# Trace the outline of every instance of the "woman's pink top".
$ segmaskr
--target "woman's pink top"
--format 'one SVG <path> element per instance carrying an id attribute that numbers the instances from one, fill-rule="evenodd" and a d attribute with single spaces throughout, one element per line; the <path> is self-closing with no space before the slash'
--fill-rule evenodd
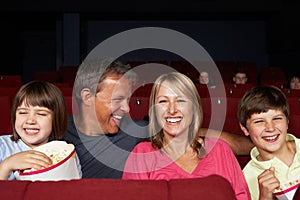
<path id="1" fill-rule="evenodd" d="M 211 138 L 205 138 L 205 147 L 206 155 L 200 159 L 199 163 L 191 174 L 181 168 L 166 155 L 166 154 L 152 146 L 151 142 L 142 142 L 137 145 L 130 154 L 125 165 L 123 176 L 122 179 L 147 179 L 158 180 L 163 179 L 165 180 L 187 178 L 200 178 L 215 174 L 219 175 L 227 179 L 231 184 L 235 192 L 237 199 L 244 199 L 242 200 L 250 199 L 250 195 L 249 190 L 240 166 L 229 145 L 224 141 Z"/>

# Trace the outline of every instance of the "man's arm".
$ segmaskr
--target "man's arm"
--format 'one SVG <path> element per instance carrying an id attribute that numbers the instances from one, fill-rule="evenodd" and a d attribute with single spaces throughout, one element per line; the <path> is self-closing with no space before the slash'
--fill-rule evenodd
<path id="1" fill-rule="evenodd" d="M 219 138 L 223 140 L 229 144 L 233 151 L 235 155 L 249 155 L 251 150 L 254 146 L 254 145 L 249 137 L 239 134 L 223 131 L 221 131 L 213 129 L 201 128 L 200 131 L 200 136 L 211 137 Z"/>

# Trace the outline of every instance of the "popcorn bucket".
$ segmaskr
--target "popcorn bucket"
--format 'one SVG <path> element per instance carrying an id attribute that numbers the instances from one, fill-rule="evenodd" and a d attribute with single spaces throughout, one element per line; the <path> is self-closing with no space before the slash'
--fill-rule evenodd
<path id="1" fill-rule="evenodd" d="M 75 149 L 74 145 L 65 143 L 64 141 L 52 141 L 33 149 L 42 152 L 52 159 L 52 163 L 54 163 L 50 167 L 38 170 L 33 169 L 21 171 L 16 171 L 14 175 L 15 175 L 16 179 L 21 180 L 43 181 L 56 180 L 63 180 L 80 179 L 78 169 L 76 163 L 76 158 Z"/>
<path id="2" fill-rule="evenodd" d="M 280 185 L 280 188 L 275 190 L 274 194 L 278 200 L 293 200 L 294 194 L 295 196 L 296 191 L 300 184 L 300 177 L 296 177 L 298 178 L 294 178 L 291 180 L 289 180 Z"/>

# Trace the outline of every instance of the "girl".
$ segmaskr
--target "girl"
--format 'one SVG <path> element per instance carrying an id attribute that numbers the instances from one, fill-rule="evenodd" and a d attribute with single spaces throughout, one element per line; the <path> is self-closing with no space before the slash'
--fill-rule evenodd
<path id="1" fill-rule="evenodd" d="M 46 168 L 52 164 L 51 158 L 42 153 L 32 149 L 53 140 L 57 140 L 62 138 L 66 131 L 67 125 L 67 113 L 63 95 L 59 89 L 51 83 L 38 81 L 32 81 L 22 86 L 14 98 L 11 114 L 13 129 L 13 135 L 0 136 L 0 180 L 11 180 L 16 179 L 13 173 L 16 170 L 23 170 L 32 168 L 39 169 Z M 80 164 L 77 159 L 77 165 L 81 176 Z"/>

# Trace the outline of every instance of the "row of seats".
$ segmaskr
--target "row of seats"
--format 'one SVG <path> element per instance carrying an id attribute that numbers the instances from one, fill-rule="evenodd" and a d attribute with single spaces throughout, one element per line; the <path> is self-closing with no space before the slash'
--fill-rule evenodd
<path id="1" fill-rule="evenodd" d="M 196 61 L 193 63 L 191 63 L 185 60 L 173 60 L 169 61 L 163 60 L 138 61 L 132 61 L 132 60 L 127 62 L 130 66 L 134 68 L 135 67 L 140 66 L 144 64 L 154 63 L 166 65 L 171 67 L 175 69 L 175 70 L 187 75 L 194 81 L 198 79 L 198 71 L 194 66 L 202 68 L 209 72 L 210 72 L 210 67 L 211 69 L 213 63 L 209 61 Z M 237 61 L 239 62 L 231 61 L 216 61 L 215 63 L 222 76 L 225 82 L 230 81 L 236 67 L 242 67 L 246 69 L 249 71 L 250 79 L 251 81 L 252 79 L 252 74 L 257 74 L 257 65 L 255 62 Z"/>
<path id="2" fill-rule="evenodd" d="M 77 69 L 78 71 L 79 66 L 62 66 L 58 69 L 60 70 L 35 71 L 34 74 L 34 79 L 37 80 L 47 81 L 53 83 L 55 83 L 70 87 L 73 87 L 74 81 L 76 77 Z M 0 75 L 0 88 L 5 87 L 19 87 L 23 84 L 23 80 L 22 75 L 18 74 L 19 75 Z"/>
<path id="3" fill-rule="evenodd" d="M 207 85 L 198 83 L 194 83 L 198 91 L 201 98 L 218 97 L 225 97 L 225 96 L 229 98 L 241 98 L 247 90 L 255 86 L 254 84 L 236 85 L 232 83 L 227 83 L 220 85 L 216 85 L 216 87 L 212 88 L 207 87 Z M 149 97 L 152 89 L 153 83 L 148 83 L 140 86 L 134 89 L 132 96 L 141 97 Z M 284 88 L 280 88 L 287 98 L 299 98 L 300 100 L 300 90 Z"/>
<path id="4" fill-rule="evenodd" d="M 264 85 L 267 84 L 274 84 L 280 87 L 286 87 L 286 75 L 281 67 L 262 67 L 258 71 L 257 63 L 250 61 L 214 61 L 217 67 L 223 80 L 222 82 L 228 83 L 232 81 L 232 77 L 236 67 L 241 67 L 245 68 L 248 74 L 248 82 L 255 85 L 260 84 Z M 39 70 L 34 72 L 34 79 L 48 81 L 54 83 L 66 83 L 70 85 L 68 86 L 73 86 L 77 71 L 79 67 L 78 65 L 74 66 L 60 66 L 58 70 L 46 70 L 48 71 Z M 130 61 L 126 62 L 134 68 L 141 65 L 146 64 L 152 63 L 161 64 L 172 67 L 174 70 L 178 71 L 187 75 L 195 82 L 198 78 L 198 72 L 192 64 L 184 60 L 173 60 L 169 62 L 164 60 L 155 60 L 153 61 Z M 0 77 L 0 86 L 20 86 L 22 83 L 22 75 L 9 75 L 4 76 L 4 75 Z M 208 64 L 204 62 L 199 64 L 199 62 L 196 64 L 208 72 L 211 72 L 212 64 Z M 217 73 L 210 73 L 212 81 L 216 78 L 213 76 Z"/>
<path id="5" fill-rule="evenodd" d="M 21 75 L 0 75 L 0 88 L 3 87 L 19 87 L 21 86 L 23 82 L 22 77 Z"/>
<path id="6" fill-rule="evenodd" d="M 215 61 L 215 65 L 219 71 L 224 83 L 228 83 L 232 82 L 232 78 L 235 70 L 238 67 L 244 68 L 246 70 L 248 78 L 248 83 L 256 85 L 260 84 L 263 85 L 268 85 L 272 84 L 282 88 L 287 86 L 287 78 L 285 73 L 282 67 L 264 66 L 258 69 L 256 62 L 250 61 Z M 169 62 L 162 60 L 156 60 L 152 61 L 128 61 L 127 64 L 131 65 L 133 68 L 141 65 L 153 63 L 166 65 L 171 67 L 177 71 L 187 75 L 195 82 L 198 78 L 198 71 L 192 64 L 187 61 L 183 60 L 173 60 Z M 212 63 L 207 64 L 207 62 L 195 62 L 197 66 L 200 66 L 203 70 L 208 72 L 212 81 L 215 81 L 216 84 L 219 84 L 215 75 L 216 73 L 211 70 L 214 65 L 210 64 Z"/>
<path id="7" fill-rule="evenodd" d="M 79 66 L 75 65 L 77 66 L 60 66 L 60 67 L 57 71 L 51 70 L 53 71 L 35 71 L 34 74 L 34 79 L 37 80 L 47 81 L 53 83 L 57 83 L 57 84 L 61 83 L 62 85 L 67 86 L 73 87 L 74 82 L 76 77 L 77 69 L 78 71 Z"/>
<path id="8" fill-rule="evenodd" d="M 247 90 L 254 86 L 253 84 L 240 85 L 236 85 L 229 83 L 222 85 L 218 86 L 218 85 L 214 88 L 208 88 L 206 85 L 202 84 L 195 83 L 195 85 L 199 93 L 201 98 L 218 97 L 239 98 L 241 98 Z M 147 83 L 135 89 L 132 95 L 132 96 L 139 97 L 150 97 L 151 90 L 153 85 L 153 83 Z M 12 101 L 20 86 L 12 86 L 8 87 L 0 87 L 0 92 L 1 96 L 10 96 L 11 100 Z M 56 86 L 60 88 L 64 96 L 72 96 L 73 91 L 73 87 L 70 87 L 69 85 L 62 83 L 54 83 Z M 286 95 L 287 98 L 299 98 L 300 100 L 300 90 L 296 90 L 285 88 L 281 88 L 282 92 Z"/>
<path id="9" fill-rule="evenodd" d="M 205 85 L 196 83 L 195 85 L 199 93 L 201 98 L 216 97 L 221 97 L 225 96 L 231 98 L 240 98 L 244 95 L 247 90 L 255 86 L 254 84 L 236 85 L 232 83 L 227 83 L 220 85 L 216 85 L 216 87 L 214 88 L 209 88 Z M 273 85 L 277 87 L 284 93 L 287 98 L 299 98 L 300 100 L 300 90 L 294 89 L 285 88 L 281 88 L 275 85 L 270 83 L 265 85 Z"/>

